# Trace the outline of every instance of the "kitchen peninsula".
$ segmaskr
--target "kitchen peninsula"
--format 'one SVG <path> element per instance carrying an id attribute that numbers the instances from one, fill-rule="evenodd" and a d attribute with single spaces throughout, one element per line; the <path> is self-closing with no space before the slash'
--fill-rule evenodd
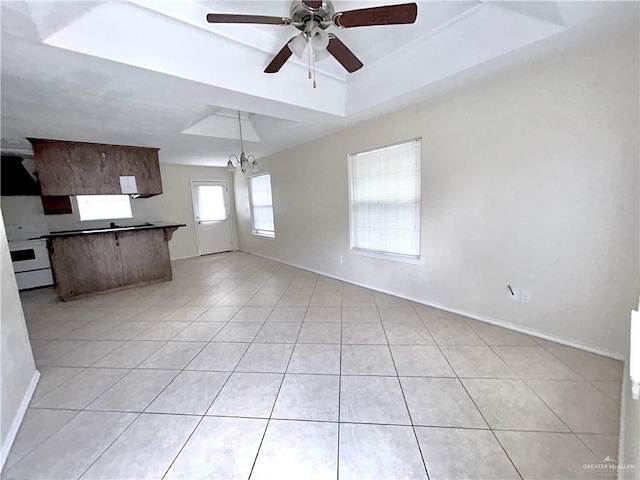
<path id="1" fill-rule="evenodd" d="M 184 224 L 156 222 L 135 226 L 55 232 L 45 236 L 50 255 L 56 290 L 61 299 L 65 301 L 103 292 L 172 280 L 172 272 L 169 254 L 168 243 L 175 231 Z"/>

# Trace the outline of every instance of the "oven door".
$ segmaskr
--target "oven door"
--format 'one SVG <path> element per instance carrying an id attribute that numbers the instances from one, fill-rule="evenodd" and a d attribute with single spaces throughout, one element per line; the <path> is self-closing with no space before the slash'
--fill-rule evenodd
<path id="1" fill-rule="evenodd" d="M 10 255 L 15 273 L 44 269 L 50 268 L 50 262 L 45 240 L 31 240 L 20 242 L 10 242 Z"/>

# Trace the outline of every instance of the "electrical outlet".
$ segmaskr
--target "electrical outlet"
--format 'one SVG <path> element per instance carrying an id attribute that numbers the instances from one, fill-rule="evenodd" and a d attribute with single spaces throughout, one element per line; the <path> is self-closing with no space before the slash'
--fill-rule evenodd
<path id="1" fill-rule="evenodd" d="M 521 302 L 525 303 L 529 303 L 531 300 L 531 293 L 527 291 L 523 290 L 521 292 Z"/>

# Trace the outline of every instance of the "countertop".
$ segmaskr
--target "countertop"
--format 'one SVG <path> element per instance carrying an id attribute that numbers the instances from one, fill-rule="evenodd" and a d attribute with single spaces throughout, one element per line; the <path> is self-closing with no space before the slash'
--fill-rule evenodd
<path id="1" fill-rule="evenodd" d="M 177 228 L 186 226 L 185 224 L 181 224 L 168 222 L 156 222 L 152 223 L 148 223 L 140 225 L 109 228 L 111 227 L 104 228 L 81 230 L 76 230 L 52 232 L 49 234 L 34 238 L 32 239 L 39 239 L 56 238 L 70 236 L 87 235 L 111 233 L 158 229 L 173 228 Z"/>

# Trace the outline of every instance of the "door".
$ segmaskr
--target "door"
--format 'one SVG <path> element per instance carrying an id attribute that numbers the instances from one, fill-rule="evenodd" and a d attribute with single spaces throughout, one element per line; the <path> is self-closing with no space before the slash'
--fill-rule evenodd
<path id="1" fill-rule="evenodd" d="M 192 181 L 192 194 L 199 251 L 201 255 L 230 251 L 233 249 L 231 220 L 229 210 L 228 191 L 226 182 L 199 181 Z"/>

